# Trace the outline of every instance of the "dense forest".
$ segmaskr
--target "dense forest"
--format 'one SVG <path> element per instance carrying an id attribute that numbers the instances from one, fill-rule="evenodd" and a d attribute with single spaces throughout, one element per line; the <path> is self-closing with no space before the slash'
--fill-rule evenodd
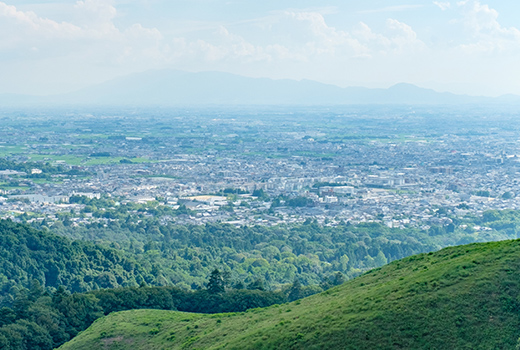
<path id="1" fill-rule="evenodd" d="M 202 287 L 209 273 L 216 267 L 230 274 L 232 278 L 250 283 L 261 278 L 268 289 L 278 289 L 297 278 L 305 285 L 316 285 L 340 272 L 350 279 L 370 269 L 410 255 L 437 250 L 447 246 L 506 239 L 517 238 L 517 227 L 520 222 L 520 214 L 515 211 L 490 211 L 479 217 L 452 218 L 453 222 L 446 226 L 432 225 L 427 229 L 409 228 L 391 228 L 379 223 L 365 223 L 354 225 L 343 223 L 335 227 L 323 226 L 310 219 L 302 224 L 273 226 L 244 226 L 238 227 L 223 223 L 200 225 L 179 225 L 167 220 L 172 215 L 178 214 L 170 208 L 150 203 L 145 205 L 128 204 L 116 205 L 105 199 L 88 201 L 85 210 L 101 220 L 97 223 L 77 224 L 63 212 L 58 222 L 35 221 L 31 224 L 38 229 L 49 230 L 59 235 L 93 241 L 124 253 L 144 269 L 142 276 L 149 285 L 166 285 L 173 284 L 182 288 L 195 290 Z M 80 283 L 82 290 L 88 290 L 92 285 Z M 111 286 L 120 286 L 117 281 Z"/>
<path id="2" fill-rule="evenodd" d="M 335 278 L 338 272 L 348 279 L 370 269 L 413 254 L 437 250 L 443 247 L 474 242 L 518 238 L 519 211 L 487 211 L 480 217 L 468 217 L 443 227 L 434 225 L 427 230 L 389 228 L 376 222 L 356 225 L 342 224 L 335 227 L 322 226 L 312 221 L 299 225 L 267 227 L 263 226 L 237 227 L 226 224 L 215 224 L 184 226 L 162 221 L 155 217 L 129 213 L 124 220 L 110 221 L 84 225 L 72 225 L 66 215 L 51 226 L 46 221 L 33 221 L 33 227 L 0 220 L 0 298 L 5 298 L 21 288 L 28 288 L 30 281 L 36 279 L 46 288 L 64 287 L 71 292 L 80 292 L 103 288 L 113 288 L 145 284 L 161 286 L 173 285 L 186 290 L 197 290 L 203 288 L 212 270 L 218 267 L 232 282 L 241 281 L 248 285 L 260 279 L 266 289 L 275 290 L 292 283 L 297 279 L 304 285 L 318 285 Z"/>
<path id="3" fill-rule="evenodd" d="M 35 280 L 45 287 L 52 290 L 62 286 L 72 292 L 86 291 L 93 289 L 121 286 L 134 286 L 144 282 L 147 274 L 143 268 L 133 260 L 114 249 L 102 247 L 91 242 L 73 240 L 50 233 L 36 230 L 26 225 L 16 224 L 9 220 L 2 220 L 0 224 L 0 304 L 9 304 L 16 293 L 24 288 L 28 288 L 31 281 Z"/>
<path id="4" fill-rule="evenodd" d="M 266 289 L 277 290 L 297 279 L 304 285 L 318 285 L 335 278 L 338 272 L 348 279 L 391 261 L 418 253 L 433 251 L 448 246 L 476 242 L 517 238 L 520 215 L 519 211 L 486 211 L 482 216 L 456 219 L 448 226 L 433 226 L 426 230 L 389 228 L 379 223 L 368 223 L 356 225 L 342 224 L 335 227 L 321 226 L 311 220 L 301 225 L 267 227 L 263 226 L 249 226 L 237 227 L 226 224 L 214 224 L 185 226 L 163 221 L 156 217 L 129 212 L 123 219 L 84 225 L 74 225 L 65 215 L 52 225 L 45 221 L 34 221 L 31 225 L 35 228 L 6 221 L 0 221 L 0 299 L 16 290 L 28 287 L 31 280 L 36 279 L 44 286 L 55 288 L 61 285 L 71 292 L 80 292 L 103 288 L 138 286 L 143 283 L 160 286 L 173 285 L 186 290 L 197 290 L 203 288 L 212 270 L 216 267 L 226 274 L 231 282 L 242 281 L 247 285 L 261 279 Z"/>
<path id="5" fill-rule="evenodd" d="M 346 223 L 334 227 L 322 226 L 311 220 L 299 225 L 267 227 L 263 226 L 237 227 L 226 224 L 210 224 L 198 226 L 177 225 L 143 213 L 122 213 L 124 220 L 107 220 L 96 224 L 74 225 L 65 214 L 57 222 L 33 221 L 31 225 L 4 220 L 0 222 L 0 349 L 49 349 L 68 340 L 100 316 L 115 311 L 142 308 L 151 308 L 197 312 L 221 312 L 238 311 L 291 301 L 326 290 L 364 272 L 388 262 L 418 253 L 436 250 L 444 246 L 481 241 L 516 238 L 520 221 L 520 211 L 487 211 L 481 216 L 458 219 L 448 226 L 433 226 L 426 230 L 411 229 L 392 229 L 377 223 L 353 225 Z"/>
<path id="6" fill-rule="evenodd" d="M 220 278 L 214 276 L 220 272 L 215 269 L 207 289 L 194 292 L 185 291 L 175 287 L 133 287 L 99 290 L 87 293 L 69 293 L 62 286 L 52 293 L 47 292 L 35 279 L 31 284 L 30 289 L 21 291 L 17 294 L 12 306 L 0 308 L 0 350 L 49 350 L 59 346 L 90 326 L 97 318 L 115 311 L 138 309 L 157 309 L 204 313 L 241 312 L 250 309 L 284 303 L 291 299 L 297 286 L 284 292 L 274 292 L 255 289 L 226 289 L 218 282 Z"/>

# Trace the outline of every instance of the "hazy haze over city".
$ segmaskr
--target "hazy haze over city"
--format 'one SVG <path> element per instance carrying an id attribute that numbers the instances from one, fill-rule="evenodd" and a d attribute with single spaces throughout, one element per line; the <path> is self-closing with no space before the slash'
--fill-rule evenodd
<path id="1" fill-rule="evenodd" d="M 462 94 L 495 96 L 505 94 L 520 94 L 520 71 L 517 60 L 520 56 L 519 3 L 511 1 L 472 0 L 458 1 L 313 1 L 177 1 L 150 0 L 134 1 L 22 1 L 0 1 L 0 93 L 13 93 L 42 95 L 68 92 L 132 73 L 163 68 L 191 71 L 221 71 L 252 77 L 307 79 L 343 86 L 387 87 L 401 82 L 412 83 L 422 87 Z"/>

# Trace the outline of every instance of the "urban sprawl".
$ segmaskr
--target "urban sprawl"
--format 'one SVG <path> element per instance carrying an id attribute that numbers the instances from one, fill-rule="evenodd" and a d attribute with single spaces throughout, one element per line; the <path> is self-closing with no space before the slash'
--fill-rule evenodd
<path id="1" fill-rule="evenodd" d="M 112 198 L 115 205 L 136 203 L 145 215 L 158 215 L 145 209 L 157 205 L 171 208 L 176 215 L 162 215 L 160 219 L 181 224 L 229 223 L 235 225 L 275 225 L 317 220 L 320 224 L 333 226 L 341 223 L 379 222 L 394 228 L 444 226 L 452 224 L 452 216 L 477 215 L 489 209 L 518 209 L 520 150 L 518 127 L 510 113 L 484 109 L 466 110 L 400 107 L 365 107 L 298 109 L 289 108 L 237 109 L 218 108 L 133 110 L 99 109 L 94 112 L 76 111 L 3 111 L 0 117 L 0 155 L 4 162 L 0 172 L 0 216 L 4 218 L 53 221 L 63 212 L 72 213 L 72 225 L 96 222 L 106 223 L 116 219 L 99 215 L 77 198 Z M 94 208 L 99 212 L 107 208 Z"/>

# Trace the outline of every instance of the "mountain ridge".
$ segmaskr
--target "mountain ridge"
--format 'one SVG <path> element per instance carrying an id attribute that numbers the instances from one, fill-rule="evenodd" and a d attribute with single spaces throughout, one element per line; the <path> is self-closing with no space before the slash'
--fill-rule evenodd
<path id="1" fill-rule="evenodd" d="M 46 96 L 31 96 L 16 94 L 0 94 L 0 104 L 5 106 L 28 105 L 115 105 L 148 106 L 160 105 L 167 106 L 194 105 L 342 105 L 365 104 L 411 104 L 428 105 L 481 104 L 520 104 L 520 96 L 506 95 L 495 98 L 491 97 L 460 95 L 423 88 L 407 83 L 398 83 L 386 89 L 379 88 L 353 87 L 342 88 L 338 86 L 305 79 L 299 81 L 287 79 L 274 80 L 269 78 L 252 78 L 228 73 L 212 71 L 202 72 L 191 72 L 165 69 L 134 73 L 116 78 L 66 94 Z"/>

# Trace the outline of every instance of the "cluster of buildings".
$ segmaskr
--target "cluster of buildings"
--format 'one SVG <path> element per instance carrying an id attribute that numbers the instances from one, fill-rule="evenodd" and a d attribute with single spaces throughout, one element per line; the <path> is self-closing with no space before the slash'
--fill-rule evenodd
<path id="1" fill-rule="evenodd" d="M 105 125 L 96 129 L 95 123 L 84 118 L 61 125 L 59 131 L 52 124 L 44 130 L 16 127 L 16 123 L 0 133 L 1 148 L 18 147 L 8 158 L 19 163 L 37 160 L 60 165 L 70 172 L 42 177 L 37 168 L 29 174 L 10 169 L 0 170 L 0 217 L 15 217 L 24 213 L 49 218 L 61 211 L 80 212 L 82 204 L 69 203 L 70 196 L 113 197 L 119 201 L 143 204 L 155 201 L 176 210 L 182 207 L 190 210 L 168 219 L 181 223 L 229 222 L 238 225 L 261 224 L 270 225 L 299 222 L 312 218 L 326 225 L 335 225 L 342 221 L 354 223 L 372 221 L 382 222 L 391 227 L 424 227 L 450 224 L 452 215 L 478 214 L 491 209 L 518 209 L 520 190 L 520 141 L 516 138 L 515 126 L 483 132 L 490 127 L 484 123 L 462 129 L 459 124 L 448 126 L 439 122 L 437 129 L 415 127 L 404 136 L 395 129 L 396 119 L 366 119 L 364 125 L 359 117 L 333 126 L 326 123 L 295 121 L 293 116 L 280 120 L 248 116 L 241 119 L 180 118 L 172 120 L 158 119 L 134 120 L 128 117 L 107 118 Z M 106 159 L 99 159 L 94 155 L 104 155 Z M 92 217 L 85 220 L 103 220 Z"/>

